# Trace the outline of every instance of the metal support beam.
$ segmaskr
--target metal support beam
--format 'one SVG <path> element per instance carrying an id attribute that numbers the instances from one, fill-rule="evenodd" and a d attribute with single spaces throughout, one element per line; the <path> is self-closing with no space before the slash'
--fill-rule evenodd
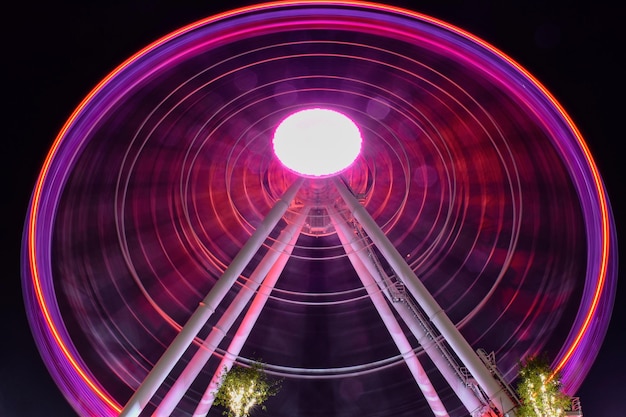
<path id="1" fill-rule="evenodd" d="M 304 179 L 298 178 L 277 202 L 240 251 L 195 311 L 147 376 L 121 412 L 120 417 L 137 417 L 142 411 L 189 346 L 215 310 L 217 306 L 226 295 L 232 286 L 287 210 L 302 184 Z"/>
<path id="2" fill-rule="evenodd" d="M 510 417 L 516 417 L 513 403 L 500 385 L 494 378 L 473 349 L 458 330 L 394 246 L 367 211 L 358 201 L 344 183 L 336 176 L 333 181 L 339 193 L 354 217 L 358 221 L 389 264 L 401 278 L 407 288 L 452 349 L 501 413 Z"/>
<path id="3" fill-rule="evenodd" d="M 441 374 L 463 404 L 470 415 L 475 416 L 477 412 L 483 408 L 481 401 L 457 374 L 455 369 L 451 365 L 448 360 L 431 340 L 422 324 L 418 320 L 409 306 L 403 302 L 394 302 L 384 279 L 381 275 L 385 272 L 380 270 L 368 254 L 368 249 L 362 239 L 356 238 L 348 239 L 350 247 L 375 282 L 388 298 L 391 304 L 412 333 Z M 353 236 L 354 231 L 344 218 L 332 208 L 328 208 L 329 213 L 337 231 L 341 231 L 347 236 Z"/>
<path id="4" fill-rule="evenodd" d="M 192 417 L 206 417 L 215 399 L 215 393 L 220 388 L 222 372 L 226 372 L 231 369 L 233 364 L 243 347 L 276 283 L 288 261 L 299 236 L 299 233 L 302 228 L 306 214 L 302 218 L 298 219 L 296 225 L 298 233 L 293 234 L 290 241 L 285 250 L 272 266 L 258 293 L 252 302 L 225 354 Z M 305 206 L 304 214 L 310 210 Z"/>
<path id="5" fill-rule="evenodd" d="M 342 219 L 338 219 L 334 209 L 330 206 L 328 210 L 331 221 L 348 257 L 375 307 L 404 359 L 419 388 L 422 392 L 434 415 L 438 417 L 448 417 L 448 413 L 420 362 L 407 338 L 386 301 L 383 293 L 379 290 L 374 277 L 365 265 L 364 251 L 355 251 L 350 240 L 351 230 Z"/>
<path id="6" fill-rule="evenodd" d="M 203 343 L 174 383 L 154 412 L 152 417 L 169 417 L 175 408 L 210 358 L 219 344 L 248 303 L 261 284 L 272 287 L 279 276 L 282 270 L 274 267 L 278 264 L 285 265 L 291 254 L 309 211 L 309 207 L 303 207 L 293 222 L 283 230 L 250 276 L 247 284 L 243 286 L 209 334 L 205 339 Z M 221 365 L 218 370 L 222 369 Z"/>

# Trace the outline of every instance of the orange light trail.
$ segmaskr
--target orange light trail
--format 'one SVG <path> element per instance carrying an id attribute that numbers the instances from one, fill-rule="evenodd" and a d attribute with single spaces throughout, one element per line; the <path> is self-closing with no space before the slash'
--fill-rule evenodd
<path id="1" fill-rule="evenodd" d="M 563 369 L 579 345 L 587 330 L 595 314 L 603 292 L 608 268 L 610 248 L 610 224 L 608 204 L 600 174 L 589 149 L 582 135 L 562 106 L 548 90 L 532 75 L 517 63 L 496 48 L 467 33 L 475 41 L 480 43 L 505 60 L 532 81 L 535 85 L 559 112 L 573 133 L 580 147 L 584 154 L 587 165 L 591 170 L 601 212 L 601 257 L 600 268 L 598 274 L 598 279 L 590 307 L 585 316 L 584 320 L 573 341 L 562 358 L 555 367 L 553 371 L 553 376 Z"/>

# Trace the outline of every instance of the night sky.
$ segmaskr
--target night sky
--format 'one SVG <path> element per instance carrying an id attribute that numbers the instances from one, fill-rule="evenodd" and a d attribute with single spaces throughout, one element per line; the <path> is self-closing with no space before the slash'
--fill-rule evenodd
<path id="1" fill-rule="evenodd" d="M 221 2 L 220 9 L 210 1 L 152 1 L 144 0 L 75 2 L 39 2 L 14 2 L 12 10 L 5 8 L 3 15 L 2 76 L 3 128 L 2 176 L 5 184 L 2 204 L 4 220 L 1 224 L 2 248 L 1 254 L 5 271 L 0 281 L 1 340 L 0 373 L 0 417 L 71 417 L 75 415 L 47 373 L 32 339 L 25 316 L 21 293 L 20 258 L 22 231 L 29 198 L 44 157 L 58 132 L 74 109 L 93 87 L 124 60 L 153 41 L 182 26 L 220 11 L 255 2 Z M 467 30 L 497 47 L 527 69 L 560 101 L 586 139 L 608 188 L 619 236 L 623 236 L 626 212 L 620 163 L 623 134 L 623 68 L 620 64 L 625 40 L 621 11 L 607 1 L 581 2 L 511 0 L 507 7 L 487 1 L 439 1 L 387 2 L 439 18 Z M 620 332 L 626 327 L 626 291 L 623 280 L 618 285 L 618 293 L 610 328 L 596 362 L 579 392 L 585 417 L 623 416 L 626 366 Z"/>

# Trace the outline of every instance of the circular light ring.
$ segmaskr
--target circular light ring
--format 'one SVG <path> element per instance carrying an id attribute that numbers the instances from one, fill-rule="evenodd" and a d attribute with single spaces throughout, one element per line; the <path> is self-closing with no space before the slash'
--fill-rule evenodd
<path id="1" fill-rule="evenodd" d="M 448 59 L 458 59 L 510 94 L 511 101 L 523 106 L 537 119 L 567 168 L 583 213 L 587 238 L 587 267 L 579 312 L 556 362 L 568 391 L 574 392 L 588 371 L 608 324 L 616 285 L 615 231 L 608 201 L 599 173 L 581 135 L 560 105 L 530 74 L 502 53 L 468 33 L 424 15 L 387 6 L 365 3 L 287 2 L 252 6 L 205 19 L 166 36 L 133 56 L 104 79 L 77 108 L 55 140 L 34 189 L 25 229 L 23 281 L 29 318 L 37 342 L 53 377 L 80 415 L 117 415 L 121 405 L 98 383 L 98 376 L 92 374 L 67 331 L 55 289 L 55 277 L 60 272 L 53 269 L 53 229 L 64 190 L 81 155 L 92 152 L 103 143 L 92 145 L 109 113 L 144 85 L 195 56 L 236 42 L 283 31 L 329 29 L 394 38 L 407 43 L 418 43 Z M 165 218 L 183 213 L 190 227 L 156 235 L 156 242 L 174 237 L 195 248 L 197 266 L 218 273 L 246 237 L 235 233 L 207 248 L 203 215 L 220 218 L 218 208 L 241 213 L 234 224 L 222 224 L 223 230 L 251 230 L 273 200 L 251 192 L 241 196 L 235 191 L 264 187 L 261 177 L 235 168 L 255 159 L 246 157 L 261 142 L 249 139 L 259 136 L 248 129 L 253 125 L 257 132 L 268 132 L 282 113 L 268 114 L 264 120 L 250 119 L 239 125 L 226 123 L 248 114 L 227 108 L 263 102 L 263 88 L 252 88 L 261 95 L 241 94 L 240 101 L 222 103 L 211 119 L 190 134 L 188 143 L 175 145 L 189 150 L 185 153 L 172 152 L 183 168 L 178 179 L 182 197 L 176 197 L 176 205 L 164 211 L 154 203 L 158 188 L 151 189 L 151 221 L 158 225 Z M 463 167 L 454 167 L 452 155 L 461 155 L 466 151 L 448 144 L 434 146 L 438 136 L 421 123 L 411 127 L 431 140 L 439 158 L 437 164 L 424 163 L 417 168 L 412 156 L 410 167 L 395 162 L 406 160 L 402 154 L 383 153 L 381 165 L 389 172 L 405 168 L 413 174 L 399 193 L 396 183 L 385 196 L 372 192 L 368 197 L 368 208 L 414 261 L 414 269 L 440 267 L 427 253 L 438 244 L 451 248 L 462 236 L 453 230 L 457 220 L 470 218 L 456 199 Z M 123 155 L 119 176 L 101 180 L 117 182 L 119 215 L 117 226 L 122 233 L 142 229 L 142 207 L 130 184 L 130 174 L 147 170 L 159 174 L 168 168 L 148 165 L 139 155 L 145 148 L 147 135 L 160 129 L 158 125 L 140 127 Z M 409 207 L 403 203 L 415 197 L 427 201 L 435 185 L 442 188 L 438 209 L 430 215 L 425 204 L 418 206 L 418 217 L 431 216 L 439 234 L 428 235 L 433 243 L 420 252 L 402 246 L 413 227 L 403 227 Z M 500 173 L 510 186 L 499 205 L 501 211 L 522 206 L 520 181 L 526 174 L 506 152 L 495 157 L 503 167 Z M 204 152 L 217 145 L 202 142 L 214 132 L 239 135 L 227 165 L 202 167 Z M 194 207 L 199 202 L 189 185 L 198 183 L 205 173 L 212 181 L 221 181 L 230 196 L 208 195 L 216 212 L 211 214 Z M 122 265 L 137 265 L 129 244 L 129 236 L 120 235 L 121 257 L 110 256 L 103 270 L 114 270 Z M 260 159 L 256 172 L 267 172 L 277 193 L 291 180 L 289 175 L 281 172 L 269 161 Z M 419 118 L 407 100 L 398 93 L 392 106 L 395 115 L 403 112 Z M 373 120 L 389 107 L 373 104 L 364 111 Z M 307 94 L 301 87 L 275 92 L 274 98 L 288 99 L 290 93 Z M 182 82 L 172 96 L 192 97 L 194 92 L 184 90 L 193 83 Z M 166 141 L 180 131 L 159 135 L 164 140 L 162 152 L 175 147 Z M 447 85 L 440 96 L 454 88 L 454 81 L 442 75 L 439 81 Z M 495 223 L 495 227 L 520 232 L 523 224 L 505 225 Z M 388 176 L 374 172 L 369 179 L 380 190 L 380 179 Z M 441 106 L 474 106 L 478 103 L 450 101 Z M 159 316 L 170 317 L 172 327 L 183 320 L 166 312 Z M 471 192 L 463 189 L 461 201 L 471 203 Z M 488 132 L 490 119 L 475 121 Z M 218 69 L 212 83 L 218 83 L 225 73 Z M 503 247 L 515 247 L 517 240 L 513 235 Z M 363 173 L 347 171 L 346 176 L 365 178 Z M 429 94 L 436 98 L 438 85 L 433 82 Z M 397 204 L 394 215 L 381 208 Z M 515 209 L 506 218 L 522 219 Z M 357 99 L 360 89 L 354 88 L 350 98 Z M 295 110 L 287 102 L 283 100 L 283 110 Z M 402 66 L 396 67 L 398 80 L 403 73 Z M 365 123 L 364 132 L 377 130 Z M 477 227 L 475 243 L 483 235 Z M 425 188 L 420 197 L 415 184 Z M 380 100 L 370 95 L 371 102 L 381 104 Z M 120 326 L 118 336 L 128 336 Z M 230 69 L 243 74 L 244 67 Z M 159 117 L 177 117 L 173 112 Z M 122 292 L 125 282 L 116 282 Z M 493 149 L 506 150 L 506 146 L 498 145 Z M 376 156 L 364 154 L 364 161 Z M 132 211 L 136 217 L 122 217 Z M 329 43 L 328 59 L 334 45 Z M 152 308 L 159 309 L 160 305 L 153 301 Z M 150 121 L 151 114 L 139 120 Z M 514 263 L 519 260 L 512 258 L 504 261 Z M 353 114 L 358 108 L 348 106 Z M 429 183 L 434 176 L 438 184 Z M 134 378 L 131 372 L 123 378 Z M 497 257 L 496 252 L 484 256 Z"/>

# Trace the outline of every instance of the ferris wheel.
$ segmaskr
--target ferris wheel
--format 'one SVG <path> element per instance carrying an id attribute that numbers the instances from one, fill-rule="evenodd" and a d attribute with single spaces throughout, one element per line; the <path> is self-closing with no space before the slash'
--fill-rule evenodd
<path id="1" fill-rule="evenodd" d="M 269 400 L 267 416 L 456 416 L 515 415 L 509 385 L 515 380 L 519 359 L 546 352 L 562 375 L 565 391 L 574 394 L 589 370 L 608 325 L 616 284 L 615 230 L 606 191 L 586 143 L 565 110 L 531 74 L 499 50 L 460 28 L 412 11 L 368 2 L 288 1 L 255 5 L 212 16 L 177 30 L 136 53 L 98 84 L 71 116 L 53 144 L 34 189 L 26 223 L 23 248 L 23 283 L 31 327 L 52 376 L 80 416 L 218 416 L 222 411 L 211 405 L 221 370 L 262 360 L 267 373 L 283 379 L 281 394 Z"/>

